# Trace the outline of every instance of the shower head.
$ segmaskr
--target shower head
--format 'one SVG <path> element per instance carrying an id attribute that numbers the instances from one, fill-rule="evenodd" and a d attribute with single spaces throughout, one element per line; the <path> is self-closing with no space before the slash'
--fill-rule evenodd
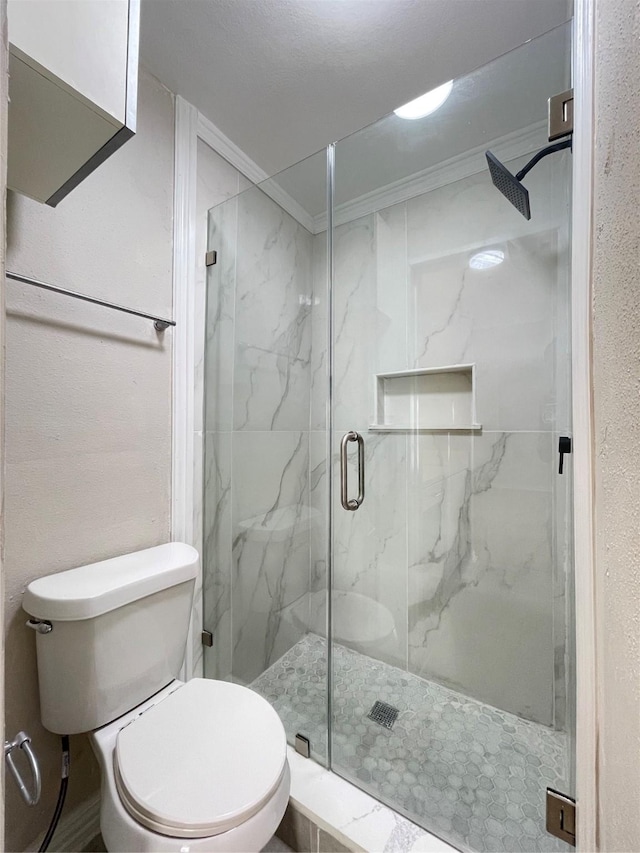
<path id="1" fill-rule="evenodd" d="M 490 151 L 486 151 L 486 156 L 492 180 L 494 185 L 521 214 L 529 221 L 531 217 L 529 198 L 529 193 L 517 177 L 512 174 Z"/>
<path id="2" fill-rule="evenodd" d="M 569 138 L 548 146 L 537 152 L 521 170 L 514 176 L 490 151 L 486 151 L 486 156 L 492 180 L 496 187 L 528 221 L 531 217 L 528 190 L 522 185 L 521 181 L 530 170 L 542 159 L 552 153 L 571 147 L 573 139 Z"/>

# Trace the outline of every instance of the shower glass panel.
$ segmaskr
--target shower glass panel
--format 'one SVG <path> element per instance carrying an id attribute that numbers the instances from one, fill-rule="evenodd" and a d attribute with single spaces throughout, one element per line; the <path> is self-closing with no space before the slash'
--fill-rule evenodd
<path id="1" fill-rule="evenodd" d="M 290 744 L 298 732 L 310 739 L 311 755 L 323 764 L 327 761 L 327 682 L 326 647 L 328 538 L 328 404 L 327 375 L 326 154 L 324 150 L 258 186 L 253 186 L 208 212 L 208 248 L 217 252 L 217 263 L 208 268 L 206 326 L 204 480 L 204 627 L 213 634 L 213 645 L 205 650 L 205 676 L 231 680 L 254 688 L 272 702 L 284 722 Z M 319 641 L 310 675 L 300 647 L 310 635 Z M 295 681 L 299 689 L 293 697 L 287 687 Z"/>
<path id="2" fill-rule="evenodd" d="M 218 253 L 207 279 L 204 438 L 204 627 L 214 638 L 205 652 L 205 675 L 250 685 L 276 707 L 292 744 L 299 733 L 308 739 L 312 757 L 461 850 L 542 852 L 571 849 L 545 831 L 546 787 L 573 795 L 575 716 L 571 456 L 560 473 L 559 441 L 571 439 L 570 250 L 571 152 L 565 148 L 541 159 L 521 181 L 529 196 L 511 178 L 547 144 L 547 99 L 570 88 L 570 27 L 565 25 L 457 81 L 442 107 L 421 119 L 386 118 L 210 210 L 208 248 Z M 490 151 L 502 190 L 493 185 L 485 152 Z"/>
<path id="3" fill-rule="evenodd" d="M 391 116 L 336 144 L 333 218 L 332 649 L 330 740 L 332 769 L 460 849 L 545 851 L 570 848 L 545 832 L 546 786 L 571 794 L 572 740 L 571 564 L 570 466 L 559 475 L 558 438 L 570 435 L 570 151 L 559 151 L 541 160 L 523 180 L 530 193 L 531 220 L 527 220 L 492 184 L 485 153 L 488 149 L 514 173 L 547 143 L 547 98 L 570 88 L 570 30 L 567 25 L 454 82 L 450 96 L 435 113 L 414 121 Z M 308 635 L 298 643 L 310 672 L 321 641 Z M 341 440 L 353 430 L 364 439 L 364 460 L 354 440 L 345 441 L 347 460 L 340 465 Z M 357 498 L 362 463 L 366 496 L 357 510 L 349 501 Z"/>

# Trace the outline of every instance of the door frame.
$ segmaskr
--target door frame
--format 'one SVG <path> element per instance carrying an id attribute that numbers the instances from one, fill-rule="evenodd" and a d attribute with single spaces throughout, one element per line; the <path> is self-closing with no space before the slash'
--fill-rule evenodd
<path id="1" fill-rule="evenodd" d="M 578 805 L 577 849 L 586 852 L 597 850 L 597 740 L 598 722 L 595 611 L 594 520 L 594 476 L 591 327 L 594 157 L 594 109 L 595 0 L 576 0 L 574 14 L 573 60 L 574 120 L 572 226 L 572 366 L 573 444 L 573 495 L 575 608 L 576 680 L 576 797 Z"/>

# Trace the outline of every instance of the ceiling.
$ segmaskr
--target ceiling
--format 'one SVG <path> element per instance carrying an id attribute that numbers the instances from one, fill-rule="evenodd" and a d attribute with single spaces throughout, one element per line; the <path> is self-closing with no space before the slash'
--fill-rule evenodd
<path id="1" fill-rule="evenodd" d="M 141 62 L 170 89 L 192 103 L 265 172 L 272 174 L 390 113 L 393 109 L 449 79 L 455 79 L 568 20 L 571 0 L 142 0 Z"/>

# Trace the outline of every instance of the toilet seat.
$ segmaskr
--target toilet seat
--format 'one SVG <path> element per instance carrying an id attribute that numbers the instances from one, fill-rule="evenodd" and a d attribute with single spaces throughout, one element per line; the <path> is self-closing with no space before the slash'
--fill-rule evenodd
<path id="1" fill-rule="evenodd" d="M 286 735 L 278 715 L 268 702 L 248 688 L 225 682 L 202 679 L 193 679 L 141 714 L 118 732 L 114 756 L 116 786 L 124 807 L 137 822 L 157 833 L 175 837 L 193 838 L 217 835 L 237 826 L 257 813 L 274 794 L 281 782 L 286 765 Z"/>

